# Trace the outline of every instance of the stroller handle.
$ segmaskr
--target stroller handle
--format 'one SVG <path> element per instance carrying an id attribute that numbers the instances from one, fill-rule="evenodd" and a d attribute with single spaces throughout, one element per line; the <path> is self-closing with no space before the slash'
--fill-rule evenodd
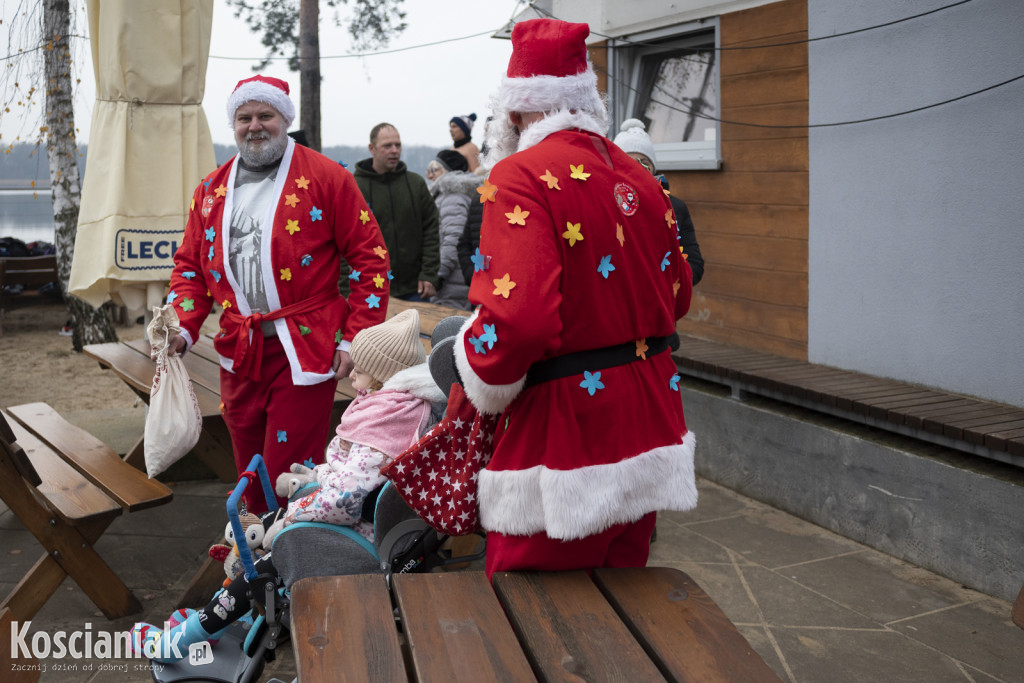
<path id="1" fill-rule="evenodd" d="M 269 510 L 275 510 L 279 507 L 275 497 L 271 494 L 272 488 L 267 470 L 261 455 L 256 453 L 250 462 L 245 472 L 241 474 L 235 487 L 228 498 L 226 506 L 228 516 L 234 534 L 239 556 L 245 569 L 246 580 L 252 581 L 257 576 L 251 552 L 245 540 L 245 533 L 241 526 L 238 511 L 238 504 L 246 488 L 254 477 L 254 473 L 258 475 Z"/>

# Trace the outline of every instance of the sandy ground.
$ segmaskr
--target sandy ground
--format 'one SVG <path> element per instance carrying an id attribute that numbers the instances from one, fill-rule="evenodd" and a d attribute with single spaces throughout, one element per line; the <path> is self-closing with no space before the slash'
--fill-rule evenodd
<path id="1" fill-rule="evenodd" d="M 3 333 L 0 337 L 0 385 L 2 393 L 1 405 L 11 405 L 39 401 L 46 402 L 62 414 L 132 406 L 135 401 L 135 394 L 111 372 L 102 370 L 96 361 L 73 350 L 71 338 L 57 334 L 68 317 L 62 301 L 36 301 L 15 302 L 4 314 Z M 145 325 L 115 326 L 119 339 L 140 339 L 145 337 Z"/>

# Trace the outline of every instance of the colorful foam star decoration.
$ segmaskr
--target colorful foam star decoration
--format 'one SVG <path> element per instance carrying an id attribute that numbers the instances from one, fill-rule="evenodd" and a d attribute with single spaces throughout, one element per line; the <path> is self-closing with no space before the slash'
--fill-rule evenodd
<path id="1" fill-rule="evenodd" d="M 356 282 L 359 282 L 361 275 L 361 271 L 353 270 L 352 270 L 347 278 Z"/>
<path id="2" fill-rule="evenodd" d="M 480 202 L 484 203 L 488 201 L 494 202 L 496 193 L 498 188 L 495 184 L 490 183 L 489 179 L 485 179 L 485 182 L 483 186 L 476 188 L 476 191 L 481 195 Z"/>
<path id="3" fill-rule="evenodd" d="M 290 235 L 294 235 L 297 232 L 301 230 L 297 219 L 288 219 L 286 225 L 286 229 Z"/>
<path id="4" fill-rule="evenodd" d="M 671 228 L 674 226 L 675 222 L 672 210 L 671 209 L 666 212 L 664 217 L 668 227 Z"/>
<path id="5" fill-rule="evenodd" d="M 584 165 L 582 164 L 575 166 L 570 164 L 571 175 L 569 176 L 574 179 L 585 181 L 589 178 L 591 174 L 584 172 Z"/>
<path id="6" fill-rule="evenodd" d="M 496 333 L 494 324 L 484 324 L 483 327 L 484 333 L 479 338 L 480 341 L 487 344 L 488 349 L 493 349 L 494 345 L 498 340 Z"/>
<path id="7" fill-rule="evenodd" d="M 508 300 L 511 290 L 516 287 L 516 282 L 511 281 L 510 274 L 506 273 L 501 279 L 493 279 L 493 284 L 496 286 L 492 293 L 495 295 L 501 296 Z"/>
<path id="8" fill-rule="evenodd" d="M 635 349 L 635 355 L 641 359 L 646 360 L 646 352 L 650 349 L 645 339 L 640 339 L 635 342 L 636 351 Z"/>
<path id="9" fill-rule="evenodd" d="M 184 278 L 190 280 L 196 277 L 196 273 L 193 271 L 185 271 L 180 275 Z"/>
<path id="10" fill-rule="evenodd" d="M 301 266 L 306 267 L 310 265 L 312 261 L 312 256 L 308 254 L 304 254 L 301 258 L 300 262 Z"/>
<path id="11" fill-rule="evenodd" d="M 623 226 L 620 224 L 616 224 L 616 238 L 619 242 L 620 246 L 624 246 L 625 239 L 624 234 Z"/>
<path id="12" fill-rule="evenodd" d="M 508 212 L 504 214 L 508 219 L 508 223 L 512 225 L 526 226 L 525 219 L 529 216 L 530 212 L 528 211 L 523 211 L 519 205 L 516 205 L 513 212 Z"/>
<path id="13" fill-rule="evenodd" d="M 669 385 L 672 390 L 679 391 L 679 383 L 681 376 L 677 373 L 670 378 Z"/>
<path id="14" fill-rule="evenodd" d="M 194 299 L 184 298 L 180 304 L 180 308 L 184 311 L 194 311 Z"/>
<path id="15" fill-rule="evenodd" d="M 369 212 L 366 210 L 360 210 L 360 214 L 359 221 L 364 225 L 368 223 L 370 219 Z"/>
<path id="16" fill-rule="evenodd" d="M 296 186 L 300 189 L 308 189 L 311 180 L 305 178 L 304 175 L 299 178 L 295 179 Z"/>
<path id="17" fill-rule="evenodd" d="M 486 271 L 489 267 L 490 257 L 481 253 L 481 252 L 478 246 L 471 258 L 471 260 L 474 266 L 474 272 Z"/>
<path id="18" fill-rule="evenodd" d="M 195 201 L 194 196 L 191 200 L 190 207 L 190 211 L 195 209 Z"/>
<path id="19" fill-rule="evenodd" d="M 280 279 L 284 281 L 290 281 L 292 276 L 291 273 L 290 268 L 284 268 L 280 270 Z"/>
<path id="20" fill-rule="evenodd" d="M 391 270 L 388 270 L 387 273 L 387 278 L 389 282 L 395 279 Z"/>
<path id="21" fill-rule="evenodd" d="M 217 197 L 222 198 L 226 195 L 227 189 L 225 185 L 222 184 L 216 188 L 214 192 Z"/>
<path id="22" fill-rule="evenodd" d="M 673 296 L 677 295 L 680 288 L 681 288 L 681 284 L 678 280 L 673 283 Z"/>
<path id="23" fill-rule="evenodd" d="M 225 407 L 226 409 L 225 402 L 221 401 L 218 406 L 218 410 L 222 415 L 225 411 Z"/>
<path id="24" fill-rule="evenodd" d="M 605 385 L 600 381 L 601 375 L 600 371 L 593 373 L 584 370 L 584 381 L 580 383 L 579 387 L 587 389 L 589 395 L 594 396 L 597 390 L 604 389 Z"/>
<path id="25" fill-rule="evenodd" d="M 212 177 L 207 177 L 203 182 L 204 188 L 208 189 L 212 181 Z"/>
<path id="26" fill-rule="evenodd" d="M 611 255 L 603 256 L 597 269 L 604 279 L 608 278 L 609 273 L 615 270 L 615 266 L 611 264 Z"/>
<path id="27" fill-rule="evenodd" d="M 577 241 L 582 241 L 584 238 L 581 232 L 581 224 L 579 223 L 574 224 L 570 222 L 567 222 L 567 230 L 562 233 L 562 237 L 569 240 L 570 247 L 574 246 Z"/>
<path id="28" fill-rule="evenodd" d="M 365 300 L 369 308 L 380 308 L 380 303 L 381 299 L 378 295 L 370 294 Z"/>
<path id="29" fill-rule="evenodd" d="M 310 211 L 309 214 L 313 222 L 317 221 L 322 220 L 322 210 L 314 206 Z"/>
<path id="30" fill-rule="evenodd" d="M 337 331 L 336 329 L 335 342 L 336 344 L 340 344 L 342 341 L 342 332 L 339 328 Z"/>
<path id="31" fill-rule="evenodd" d="M 469 342 L 473 345 L 475 353 L 483 355 L 486 355 L 487 351 L 485 347 L 486 342 L 484 340 L 474 337 L 470 337 Z"/>
<path id="32" fill-rule="evenodd" d="M 220 280 L 222 276 L 219 272 L 215 270 L 211 270 L 210 272 L 215 281 L 219 283 Z"/>
<path id="33" fill-rule="evenodd" d="M 210 246 L 208 253 L 208 260 L 211 261 L 214 259 L 215 253 L 215 248 L 214 246 Z"/>
<path id="34" fill-rule="evenodd" d="M 308 327 L 300 324 L 301 325 L 298 325 L 299 332 L 300 330 L 300 335 L 304 336 L 310 334 L 312 330 Z"/>
<path id="35" fill-rule="evenodd" d="M 374 253 L 380 258 L 384 260 L 387 255 L 387 251 L 383 246 L 378 246 L 373 249 Z"/>
<path id="36" fill-rule="evenodd" d="M 278 443 L 287 442 L 287 432 L 284 430 L 277 430 L 276 434 Z"/>
<path id="37" fill-rule="evenodd" d="M 300 200 L 296 194 L 293 193 L 285 196 L 285 204 L 290 207 L 293 208 L 297 206 Z"/>
<path id="38" fill-rule="evenodd" d="M 385 284 L 386 280 L 381 274 L 377 274 L 373 279 L 373 281 L 377 288 L 383 288 L 384 284 Z"/>
<path id="39" fill-rule="evenodd" d="M 547 184 L 548 189 L 554 189 L 559 190 L 561 189 L 558 184 L 559 180 L 558 178 L 552 175 L 548 169 L 545 169 L 545 174 L 538 178 L 543 181 Z"/>
<path id="40" fill-rule="evenodd" d="M 667 252 L 664 256 L 660 265 L 661 271 L 664 272 L 667 267 L 668 267 L 670 263 L 669 258 L 671 252 Z"/>
<path id="41" fill-rule="evenodd" d="M 303 464 L 307 467 L 313 470 L 316 466 L 312 458 L 307 458 L 304 462 Z"/>
<path id="42" fill-rule="evenodd" d="M 224 299 L 221 305 L 223 309 L 231 308 L 232 304 L 230 300 Z"/>
<path id="43" fill-rule="evenodd" d="M 173 303 L 173 302 L 178 296 L 178 294 L 172 290 L 170 290 L 166 298 L 166 303 L 169 304 Z"/>

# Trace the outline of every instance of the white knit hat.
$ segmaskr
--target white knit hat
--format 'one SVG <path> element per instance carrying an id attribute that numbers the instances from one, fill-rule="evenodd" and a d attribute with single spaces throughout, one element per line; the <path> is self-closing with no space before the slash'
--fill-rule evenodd
<path id="1" fill-rule="evenodd" d="M 286 127 L 290 126 L 295 117 L 295 108 L 289 96 L 289 86 L 287 82 L 281 79 L 259 75 L 238 82 L 235 89 L 229 97 L 227 103 L 227 110 L 229 126 L 234 127 L 234 120 L 237 109 L 244 104 L 251 101 L 263 102 L 273 107 L 282 115 Z"/>
<path id="2" fill-rule="evenodd" d="M 361 331 L 354 337 L 349 350 L 350 356 L 357 369 L 368 374 L 379 382 L 384 383 L 399 371 L 426 362 L 426 355 L 424 347 L 419 337 L 419 315 L 415 309 L 409 309 L 379 324 Z"/>
<path id="3" fill-rule="evenodd" d="M 654 146 L 649 135 L 645 132 L 645 124 L 638 119 L 632 118 L 621 123 L 620 132 L 614 139 L 614 143 L 626 153 L 638 153 L 648 157 L 657 168 L 657 160 L 655 155 Z"/>

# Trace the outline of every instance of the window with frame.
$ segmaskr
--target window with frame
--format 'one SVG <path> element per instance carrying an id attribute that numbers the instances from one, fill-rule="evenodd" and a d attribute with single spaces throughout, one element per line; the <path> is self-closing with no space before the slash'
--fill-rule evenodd
<path id="1" fill-rule="evenodd" d="M 659 170 L 717 169 L 721 163 L 719 134 L 720 84 L 718 57 L 718 26 L 717 19 L 640 33 L 609 41 L 610 50 L 612 137 L 623 121 L 634 117 L 644 122 L 655 146 Z"/>

